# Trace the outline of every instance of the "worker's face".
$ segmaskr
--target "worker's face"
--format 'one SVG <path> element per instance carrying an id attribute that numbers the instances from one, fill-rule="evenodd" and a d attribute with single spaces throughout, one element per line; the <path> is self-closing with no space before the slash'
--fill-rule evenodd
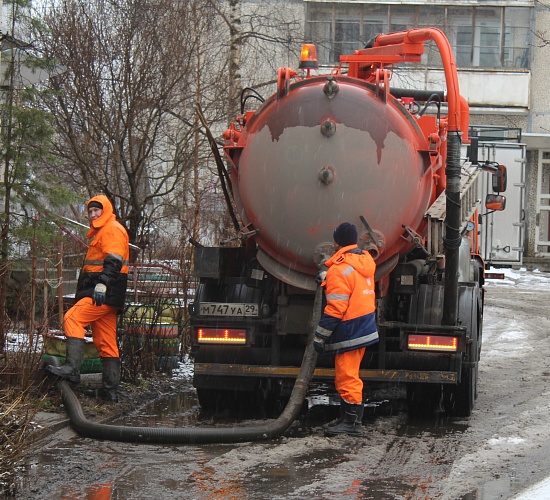
<path id="1" fill-rule="evenodd" d="M 88 213 L 89 221 L 91 222 L 95 220 L 101 216 L 103 212 L 103 209 L 95 207 L 93 207 L 88 209 Z"/>

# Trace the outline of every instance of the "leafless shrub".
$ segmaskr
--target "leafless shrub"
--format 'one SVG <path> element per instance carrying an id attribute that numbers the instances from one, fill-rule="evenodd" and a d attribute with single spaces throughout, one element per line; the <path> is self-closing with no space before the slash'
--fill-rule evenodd
<path id="1" fill-rule="evenodd" d="M 174 358 L 180 354 L 183 328 L 186 317 L 185 303 L 187 295 L 187 274 L 172 268 L 168 263 L 135 265 L 131 276 L 130 295 L 133 299 L 128 303 L 124 316 L 124 331 L 122 341 L 122 350 L 125 368 L 125 375 L 131 380 L 135 380 L 138 375 L 150 376 L 157 370 L 172 372 Z"/>
<path id="2" fill-rule="evenodd" d="M 43 407 L 46 395 L 41 393 L 42 385 L 39 373 L 42 353 L 37 341 L 20 346 L 20 350 L 6 352 L 0 366 L 0 424 L 0 491 L 6 496 L 15 496 L 17 488 L 17 483 L 16 479 L 19 468 L 23 466 L 24 455 L 28 450 L 31 434 L 38 429 L 34 419 L 37 412 Z"/>

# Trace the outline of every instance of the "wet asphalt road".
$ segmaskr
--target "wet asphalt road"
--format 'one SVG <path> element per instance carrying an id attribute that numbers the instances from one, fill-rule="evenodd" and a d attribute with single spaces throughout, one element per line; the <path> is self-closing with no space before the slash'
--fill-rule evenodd
<path id="1" fill-rule="evenodd" d="M 443 414 L 423 419 L 412 419 L 408 416 L 404 388 L 400 386 L 369 387 L 369 403 L 364 420 L 365 438 L 324 438 L 321 426 L 334 417 L 337 409 L 331 406 L 321 387 L 314 391 L 309 410 L 281 437 L 272 441 L 224 445 L 150 445 L 97 441 L 79 437 L 68 428 L 56 433 L 29 457 L 28 467 L 21 475 L 20 498 L 91 499 L 307 499 L 507 499 L 550 474 L 550 360 L 549 275 L 520 272 L 512 279 L 487 284 L 486 304 L 478 400 L 472 416 L 467 419 L 450 418 Z M 131 425 L 169 426 L 209 425 L 259 425 L 254 415 L 206 415 L 200 412 L 193 391 L 189 389 L 161 400 L 116 423 Z"/>

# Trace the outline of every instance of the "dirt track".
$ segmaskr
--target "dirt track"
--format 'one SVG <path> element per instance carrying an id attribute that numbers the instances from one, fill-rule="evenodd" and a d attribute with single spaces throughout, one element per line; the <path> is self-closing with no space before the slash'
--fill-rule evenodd
<path id="1" fill-rule="evenodd" d="M 177 446 L 139 445 L 89 440 L 78 437 L 69 428 L 57 433 L 31 457 L 28 470 L 22 475 L 23 489 L 19 498 L 108 498 L 279 499 L 296 498 L 347 499 L 351 498 L 402 499 L 485 499 L 510 498 L 519 491 L 550 475 L 550 462 L 547 451 L 550 446 L 550 365 L 549 274 L 515 272 L 505 281 L 488 283 L 487 290 L 478 401 L 470 419 L 451 419 L 443 415 L 421 420 L 411 420 L 408 416 L 403 388 L 396 386 L 370 393 L 371 406 L 364 421 L 366 432 L 365 439 L 347 437 L 324 438 L 321 425 L 333 416 L 327 406 L 314 406 L 300 422 L 296 421 L 286 436 L 273 441 L 232 445 L 185 445 Z M 125 420 L 130 425 L 190 425 L 211 425 L 200 414 L 188 382 L 184 382 L 180 396 L 165 399 Z M 259 424 L 248 420 L 234 425 Z"/>

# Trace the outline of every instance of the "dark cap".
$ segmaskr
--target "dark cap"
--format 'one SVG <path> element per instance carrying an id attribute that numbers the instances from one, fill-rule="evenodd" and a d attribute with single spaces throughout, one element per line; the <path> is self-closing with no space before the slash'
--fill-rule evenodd
<path id="1" fill-rule="evenodd" d="M 338 226 L 335 230 L 333 234 L 333 239 L 339 246 L 343 247 L 355 244 L 357 244 L 358 238 L 358 234 L 357 229 L 355 225 L 348 222 L 344 222 Z"/>
<path id="2" fill-rule="evenodd" d="M 96 208 L 103 209 L 103 205 L 99 202 L 94 200 L 88 203 L 87 208 L 89 210 L 92 208 Z"/>

